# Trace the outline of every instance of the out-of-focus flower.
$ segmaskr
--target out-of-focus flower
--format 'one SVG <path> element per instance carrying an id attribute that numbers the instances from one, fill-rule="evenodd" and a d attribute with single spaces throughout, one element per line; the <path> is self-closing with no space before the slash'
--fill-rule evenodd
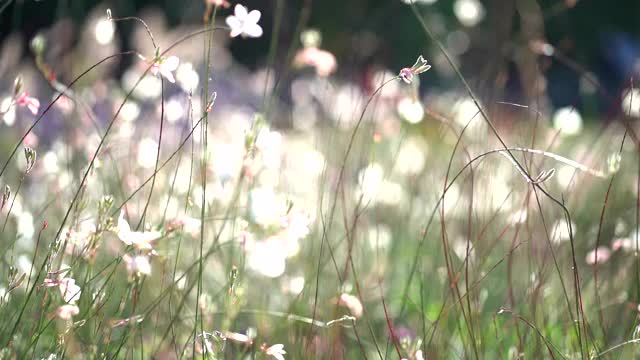
<path id="1" fill-rule="evenodd" d="M 585 262 L 590 265 L 596 264 L 596 260 L 598 264 L 606 262 L 611 256 L 611 252 L 607 246 L 601 246 L 593 250 L 588 253 L 585 258 Z"/>
<path id="2" fill-rule="evenodd" d="M 627 251 L 631 250 L 635 248 L 635 241 L 629 238 L 619 238 L 614 240 L 611 246 L 612 250 L 614 251 L 623 250 Z"/>
<path id="3" fill-rule="evenodd" d="M 453 10 L 455 15 L 458 19 L 463 25 L 468 27 L 472 27 L 478 24 L 483 19 L 485 15 L 485 11 L 484 7 L 480 1 L 476 0 L 456 0 L 454 4 Z"/>
<path id="4" fill-rule="evenodd" d="M 199 232 L 201 227 L 201 223 L 200 219 L 194 218 L 188 215 L 183 213 L 184 214 L 179 215 L 171 222 L 166 226 L 167 230 L 171 231 L 181 227 L 185 232 L 195 236 Z"/>
<path id="5" fill-rule="evenodd" d="M 222 7 L 227 8 L 231 5 L 230 4 L 228 1 L 224 0 L 208 0 L 210 4 L 211 4 L 216 7 Z"/>
<path id="6" fill-rule="evenodd" d="M 280 277 L 285 272 L 286 266 L 287 249 L 283 246 L 283 244 L 275 238 L 271 238 L 263 241 L 256 241 L 249 253 L 247 261 L 249 268 L 267 277 L 274 278 Z"/>
<path id="7" fill-rule="evenodd" d="M 253 339 L 247 335 L 239 333 L 231 332 L 229 332 L 225 334 L 225 339 L 244 344 L 248 345 L 252 345 Z"/>
<path id="8" fill-rule="evenodd" d="M 240 35 L 247 37 L 259 38 L 263 33 L 262 28 L 257 24 L 261 16 L 261 12 L 257 10 L 253 10 L 249 12 L 247 8 L 239 4 L 237 4 L 234 9 L 234 14 L 226 18 L 226 24 L 231 28 L 230 37 L 236 37 Z"/>
<path id="9" fill-rule="evenodd" d="M 127 245 L 133 245 L 136 249 L 141 250 L 153 250 L 151 242 L 161 237 L 161 233 L 157 231 L 145 231 L 141 232 L 135 231 L 131 231 L 130 227 L 128 223 L 124 217 L 124 211 L 122 211 L 118 220 L 117 227 L 117 235 L 120 240 Z"/>
<path id="10" fill-rule="evenodd" d="M 631 89 L 633 90 L 628 91 L 624 97 L 621 103 L 622 110 L 628 116 L 637 118 L 640 117 L 640 90 L 636 89 Z"/>
<path id="11" fill-rule="evenodd" d="M 264 350 L 266 354 L 271 356 L 278 360 L 284 360 L 284 356 L 283 355 L 287 353 L 284 349 L 284 345 L 282 344 L 276 344 L 269 347 Z"/>
<path id="12" fill-rule="evenodd" d="M 413 80 L 414 75 L 418 75 L 427 71 L 432 67 L 426 63 L 428 62 L 426 61 L 421 54 L 413 66 L 409 68 L 404 68 L 399 71 L 399 76 L 405 83 L 410 84 Z"/>
<path id="13" fill-rule="evenodd" d="M 338 305 L 344 306 L 348 308 L 351 314 L 357 318 L 363 314 L 363 306 L 359 299 L 355 296 L 345 293 L 344 293 L 339 296 Z"/>
<path id="14" fill-rule="evenodd" d="M 301 212 L 295 211 L 297 212 L 292 212 L 284 216 L 281 221 L 281 224 L 283 228 L 283 235 L 288 239 L 292 241 L 297 241 L 307 236 L 310 231 L 309 227 L 311 223 L 311 218 L 306 214 Z"/>
<path id="15" fill-rule="evenodd" d="M 69 304 L 74 304 L 80 299 L 81 293 L 81 288 L 75 284 L 75 280 L 72 278 L 64 278 L 59 281 L 59 288 L 62 296 L 65 302 Z"/>
<path id="16" fill-rule="evenodd" d="M 137 256 L 132 257 L 126 254 L 122 257 L 126 265 L 127 271 L 130 276 L 135 275 L 139 276 L 142 275 L 151 275 L 151 265 L 148 257 L 143 255 Z"/>
<path id="17" fill-rule="evenodd" d="M 40 103 L 38 99 L 34 97 L 31 97 L 27 91 L 24 91 L 15 99 L 16 103 L 21 106 L 27 107 L 33 115 L 37 115 L 40 105 Z"/>
<path id="18" fill-rule="evenodd" d="M 61 306 L 56 310 L 56 312 L 57 316 L 62 319 L 65 320 L 71 320 L 73 316 L 78 315 L 79 313 L 79 307 L 73 304 L 66 304 Z"/>
<path id="19" fill-rule="evenodd" d="M 572 107 L 565 107 L 557 110 L 553 117 L 553 125 L 556 130 L 563 134 L 568 135 L 575 135 L 579 133 L 582 129 L 582 118 L 578 110 Z"/>
<path id="20" fill-rule="evenodd" d="M 335 71 L 337 67 L 337 62 L 335 56 L 328 51 L 319 49 L 316 47 L 306 47 L 298 52 L 294 58 L 294 65 L 299 66 L 309 66 L 315 68 L 317 74 L 322 77 L 326 77 Z"/>
<path id="21" fill-rule="evenodd" d="M 424 117 L 425 112 L 422 104 L 419 100 L 410 98 L 411 97 L 405 97 L 398 102 L 397 107 L 398 114 L 406 121 L 412 124 L 416 124 L 422 121 Z"/>

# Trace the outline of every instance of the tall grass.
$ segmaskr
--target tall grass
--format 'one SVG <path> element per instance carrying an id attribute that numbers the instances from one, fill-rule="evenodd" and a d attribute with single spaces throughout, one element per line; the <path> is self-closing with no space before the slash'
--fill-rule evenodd
<path id="1" fill-rule="evenodd" d="M 31 44 L 41 90 L 42 106 L 33 120 L 17 100 L 1 112 L 17 114 L 16 126 L 3 125 L 0 180 L 7 187 L 2 200 L 2 237 L 0 358 L 158 358 L 244 359 L 249 358 L 408 358 L 631 358 L 638 355 L 640 181 L 635 122 L 623 112 L 619 121 L 572 136 L 552 128 L 534 105 L 499 102 L 533 120 L 503 126 L 488 112 L 415 5 L 410 6 L 427 42 L 432 42 L 448 61 L 465 93 L 467 112 L 445 100 L 443 105 L 421 99 L 416 83 L 404 84 L 402 74 L 377 76 L 368 92 L 339 78 L 301 71 L 295 62 L 300 43 L 279 44 L 286 1 L 276 1 L 263 83 L 254 73 L 244 77 L 237 66 L 218 71 L 223 40 L 231 29 L 221 23 L 229 11 L 221 4 L 207 6 L 202 28 L 165 40 L 143 18 L 108 16 L 113 25 L 127 20 L 143 28 L 154 54 L 139 54 L 136 49 L 110 55 L 83 69 L 73 69 L 71 81 L 58 80 L 46 54 L 49 45 L 39 36 Z M 174 85 L 160 69 L 172 55 L 197 65 L 200 86 L 186 89 L 180 76 Z M 134 61 L 135 82 L 121 84 L 105 77 L 102 69 L 126 57 Z M 294 32 L 296 40 L 307 26 L 312 1 L 305 2 Z M 400 108 L 405 99 L 421 114 L 416 122 Z M 297 80 L 291 104 L 282 100 L 292 78 Z M 44 129 L 56 120 L 65 124 L 63 135 Z M 247 94 L 247 104 L 238 104 L 233 92 Z M 282 126 L 288 113 L 293 113 L 292 126 Z M 221 86 L 227 76 L 237 87 Z"/>

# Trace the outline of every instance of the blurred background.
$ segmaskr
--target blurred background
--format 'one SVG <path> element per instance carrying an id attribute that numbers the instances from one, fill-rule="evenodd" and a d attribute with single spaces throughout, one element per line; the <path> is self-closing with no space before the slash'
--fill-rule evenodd
<path id="1" fill-rule="evenodd" d="M 630 79 L 640 72 L 640 25 L 638 18 L 640 3 L 633 0 L 619 0 L 614 3 L 595 0 L 416 0 L 416 4 L 434 33 L 444 44 L 465 75 L 490 108 L 496 110 L 491 101 L 507 101 L 525 104 L 537 103 L 539 108 L 547 110 L 572 106 L 588 117 L 609 120 L 617 115 L 624 90 L 630 87 Z M 448 91 L 458 86 L 453 73 L 440 52 L 424 36 L 409 7 L 402 0 L 304 1 L 248 1 L 244 5 L 262 11 L 262 23 L 266 33 L 262 38 L 251 42 L 233 41 L 229 47 L 233 59 L 253 69 L 266 65 L 276 19 L 279 25 L 274 64 L 284 64 L 290 45 L 299 40 L 293 38 L 300 21 L 322 33 L 322 47 L 334 54 L 339 61 L 339 75 L 364 84 L 374 68 L 399 69 L 411 63 L 418 53 L 423 53 L 435 66 L 423 91 Z M 28 41 L 38 33 L 47 33 L 57 44 L 51 52 L 64 54 L 97 31 L 95 20 L 108 7 L 116 14 L 142 16 L 150 22 L 155 32 L 171 32 L 186 27 L 198 27 L 203 23 L 204 1 L 16 1 L 6 0 L 0 7 L 0 40 L 14 59 L 29 60 Z M 135 22 L 119 23 L 113 39 L 102 38 L 104 43 L 116 43 L 119 49 L 126 50 L 141 46 L 140 37 L 130 36 L 140 27 Z M 115 66 L 114 75 L 121 76 L 129 64 L 130 58 Z M 6 47 L 8 39 L 21 43 L 22 47 Z M 73 59 L 57 59 L 66 66 L 73 66 Z M 552 46 L 542 49 L 540 41 Z M 280 72 L 286 82 L 291 77 Z"/>

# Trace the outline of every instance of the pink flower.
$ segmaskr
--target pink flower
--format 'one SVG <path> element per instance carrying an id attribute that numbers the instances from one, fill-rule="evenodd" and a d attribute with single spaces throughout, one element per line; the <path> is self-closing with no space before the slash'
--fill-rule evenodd
<path id="1" fill-rule="evenodd" d="M 227 8 L 231 5 L 230 4 L 228 1 L 224 0 L 209 0 L 210 1 L 208 2 L 216 7 L 223 7 Z"/>
<path id="2" fill-rule="evenodd" d="M 159 73 L 167 79 L 170 83 L 175 83 L 175 79 L 172 72 L 178 68 L 179 62 L 179 58 L 175 56 L 171 56 L 167 58 L 157 58 L 152 65 L 150 70 L 153 75 L 157 75 Z"/>
<path id="3" fill-rule="evenodd" d="M 614 240 L 612 244 L 612 249 L 613 251 L 624 250 L 626 251 L 634 249 L 634 242 L 632 239 L 628 238 L 619 238 L 615 240 Z"/>
<path id="4" fill-rule="evenodd" d="M 329 75 L 335 71 L 337 67 L 337 62 L 335 56 L 329 52 L 315 47 L 307 47 L 297 53 L 294 59 L 294 64 L 298 66 L 310 66 L 315 68 L 318 76 L 325 77 Z"/>
<path id="5" fill-rule="evenodd" d="M 284 356 L 283 355 L 287 353 L 284 349 L 284 345 L 282 344 L 275 344 L 264 350 L 266 354 L 274 357 L 275 359 L 280 360 L 284 360 Z"/>
<path id="6" fill-rule="evenodd" d="M 587 264 L 592 265 L 596 263 L 596 256 L 597 258 L 597 263 L 603 263 L 607 261 L 610 257 L 611 255 L 611 251 L 605 246 L 601 246 L 589 252 L 586 256 L 585 260 Z"/>
<path id="7" fill-rule="evenodd" d="M 60 306 L 56 311 L 57 316 L 60 318 L 64 320 L 71 320 L 73 316 L 77 315 L 79 314 L 79 310 L 78 306 L 71 304 L 67 304 Z"/>
<path id="8" fill-rule="evenodd" d="M 237 4 L 234 9 L 234 15 L 227 17 L 226 20 L 227 25 L 231 28 L 230 37 L 236 37 L 241 34 L 243 37 L 247 37 L 259 38 L 263 33 L 262 28 L 257 24 L 261 16 L 261 12 L 257 10 L 253 10 L 249 12 L 247 8 L 239 4 Z"/>
<path id="9" fill-rule="evenodd" d="M 352 315 L 356 317 L 356 318 L 360 317 L 363 313 L 363 308 L 362 304 L 358 298 L 354 296 L 349 294 L 344 293 L 339 296 L 338 305 L 344 306 L 348 308 Z"/>
<path id="10" fill-rule="evenodd" d="M 429 70 L 431 67 L 423 57 L 421 54 L 413 66 L 409 68 L 404 68 L 400 71 L 398 76 L 406 83 L 409 84 L 412 82 L 414 75 L 418 75 Z"/>
<path id="11" fill-rule="evenodd" d="M 24 91 L 26 92 L 23 92 L 17 97 L 16 102 L 18 105 L 25 106 L 31 111 L 33 115 L 36 115 L 39 109 L 40 105 L 40 103 L 38 99 L 34 97 L 30 97 L 28 92 Z"/>

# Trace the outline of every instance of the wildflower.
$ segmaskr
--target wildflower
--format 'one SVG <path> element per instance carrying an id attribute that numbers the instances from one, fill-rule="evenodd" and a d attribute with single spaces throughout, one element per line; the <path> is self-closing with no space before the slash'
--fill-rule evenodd
<path id="1" fill-rule="evenodd" d="M 118 220 L 117 227 L 117 235 L 120 240 L 127 245 L 133 245 L 136 249 L 141 250 L 149 250 L 153 252 L 151 242 L 161 237 L 161 233 L 157 231 L 142 231 L 144 232 L 131 231 L 130 227 L 128 223 L 124 217 L 124 211 L 122 211 Z"/>
<path id="2" fill-rule="evenodd" d="M 127 267 L 127 271 L 131 277 L 133 275 L 139 276 L 142 275 L 151 275 L 151 266 L 149 260 L 147 256 L 136 256 L 132 257 L 127 254 L 123 255 L 123 259 Z"/>
<path id="3" fill-rule="evenodd" d="M 57 316 L 62 319 L 65 320 L 71 320 L 73 316 L 78 315 L 79 313 L 79 307 L 73 304 L 66 304 L 61 306 L 56 310 L 56 312 Z"/>
<path id="4" fill-rule="evenodd" d="M 239 4 L 237 4 L 234 9 L 234 15 L 227 17 L 226 20 L 227 25 L 231 28 L 230 37 L 236 37 L 241 34 L 244 37 L 251 37 L 255 38 L 259 37 L 263 34 L 263 30 L 257 23 L 261 16 L 261 12 L 257 10 L 253 10 L 249 12 L 247 8 Z"/>
<path id="5" fill-rule="evenodd" d="M 279 360 L 284 360 L 284 356 L 283 355 L 287 353 L 284 349 L 284 345 L 282 344 L 275 344 L 264 350 L 267 355 L 270 355 Z"/>
<path id="6" fill-rule="evenodd" d="M 167 231 L 173 231 L 179 228 L 183 228 L 183 231 L 194 236 L 198 234 L 201 227 L 201 223 L 200 219 L 194 218 L 188 215 L 183 213 L 184 214 L 179 215 L 171 222 L 166 225 Z"/>
<path id="7" fill-rule="evenodd" d="M 591 251 L 586 255 L 585 262 L 590 265 L 593 265 L 597 263 L 604 263 L 609 259 L 611 255 L 611 251 L 605 246 L 601 246 Z"/>
<path id="8" fill-rule="evenodd" d="M 294 59 L 294 64 L 297 66 L 309 66 L 315 68 L 317 75 L 321 77 L 326 77 L 335 71 L 337 67 L 336 59 L 334 55 L 327 51 L 319 49 L 316 47 L 307 47 L 297 53 Z"/>
<path id="9" fill-rule="evenodd" d="M 34 97 L 31 97 L 27 91 L 23 91 L 15 100 L 18 105 L 27 107 L 31 112 L 34 116 L 35 115 L 37 114 L 40 106 L 40 103 L 38 99 Z"/>
<path id="10" fill-rule="evenodd" d="M 611 246 L 613 251 L 623 250 L 628 251 L 634 249 L 634 242 L 632 239 L 628 238 L 618 238 L 613 241 L 612 246 Z"/>
<path id="11" fill-rule="evenodd" d="M 69 304 L 74 304 L 80 299 L 81 293 L 81 288 L 75 284 L 75 280 L 72 278 L 64 278 L 60 280 L 58 285 L 62 296 L 65 302 Z"/>
<path id="12" fill-rule="evenodd" d="M 413 66 L 409 68 L 404 68 L 400 71 L 398 76 L 406 83 L 410 85 L 413 80 L 414 75 L 418 75 L 427 71 L 432 67 L 426 63 L 428 62 L 426 61 L 421 54 Z"/>
<path id="13" fill-rule="evenodd" d="M 179 62 L 179 58 L 175 56 L 171 56 L 167 58 L 160 58 L 155 61 L 150 70 L 153 75 L 157 75 L 158 72 L 167 79 L 170 83 L 175 83 L 175 79 L 172 73 L 174 71 L 178 68 Z"/>
<path id="14" fill-rule="evenodd" d="M 567 135 L 575 135 L 581 132 L 583 125 L 583 121 L 581 116 L 577 109 L 570 107 L 565 107 L 557 110 L 553 116 L 553 127 L 557 130 L 562 134 Z"/>
<path id="15" fill-rule="evenodd" d="M 251 345 L 253 341 L 251 337 L 247 335 L 239 333 L 232 332 L 228 332 L 227 334 L 226 332 L 225 338 L 226 340 L 230 340 L 235 342 L 244 344 L 249 345 Z"/>
<path id="16" fill-rule="evenodd" d="M 179 58 L 176 56 L 172 56 L 165 58 L 159 55 L 159 49 L 156 49 L 156 54 L 151 66 L 150 72 L 154 75 L 156 75 L 159 73 L 167 79 L 170 83 L 175 83 L 175 79 L 172 72 L 178 69 L 179 62 Z M 139 56 L 143 61 L 148 62 L 146 58 L 140 55 Z"/>
<path id="17" fill-rule="evenodd" d="M 352 315 L 356 317 L 360 317 L 363 313 L 363 306 L 359 299 L 355 296 L 348 294 L 344 293 L 339 296 L 338 305 L 344 306 L 348 308 Z"/>
<path id="18" fill-rule="evenodd" d="M 224 0 L 208 0 L 208 2 L 212 5 L 216 7 L 222 7 L 227 8 L 231 5 L 230 4 L 228 1 Z"/>

